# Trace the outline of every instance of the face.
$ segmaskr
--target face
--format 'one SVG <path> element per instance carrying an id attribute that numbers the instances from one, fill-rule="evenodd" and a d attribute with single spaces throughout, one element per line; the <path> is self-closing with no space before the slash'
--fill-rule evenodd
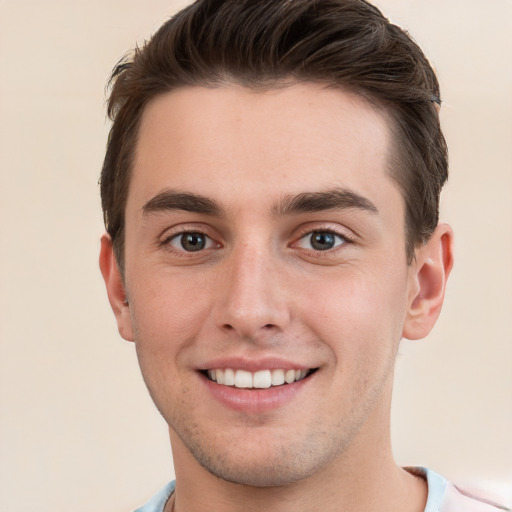
<path id="1" fill-rule="evenodd" d="M 297 481 L 358 457 L 366 457 L 386 437 L 394 360 L 415 290 L 414 268 L 406 264 L 403 199 L 387 168 L 390 135 L 386 119 L 356 96 L 310 84 L 297 85 L 259 93 L 235 85 L 211 89 L 187 88 L 160 96 L 147 106 L 142 120 L 126 208 L 125 269 L 124 282 L 128 303 L 119 306 L 118 323 L 124 338 L 134 340 L 144 379 L 156 404 L 169 425 L 174 449 L 224 480 L 255 485 L 278 485 Z"/>

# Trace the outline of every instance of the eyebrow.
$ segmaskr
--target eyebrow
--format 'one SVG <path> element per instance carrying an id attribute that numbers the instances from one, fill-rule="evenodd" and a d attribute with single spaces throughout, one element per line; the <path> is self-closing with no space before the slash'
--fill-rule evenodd
<path id="1" fill-rule="evenodd" d="M 374 214 L 378 214 L 378 209 L 370 200 L 350 190 L 342 188 L 335 188 L 324 191 L 316 192 L 307 192 L 292 196 L 286 196 L 274 209 L 276 215 L 282 216 L 303 213 L 317 212 L 326 210 L 337 209 L 360 209 Z"/>
<path id="2" fill-rule="evenodd" d="M 350 190 L 341 188 L 335 188 L 324 191 L 314 192 L 306 192 L 295 195 L 286 196 L 275 205 L 272 209 L 273 214 L 277 216 L 284 216 L 303 213 L 308 213 L 334 209 L 360 209 L 375 214 L 379 213 L 377 207 L 368 199 Z M 178 210 L 218 217 L 225 215 L 225 211 L 218 203 L 204 196 L 192 193 L 169 190 L 164 190 L 144 204 L 142 209 L 144 215 L 161 212 Z"/>
<path id="3" fill-rule="evenodd" d="M 182 192 L 178 192 L 170 190 L 164 190 L 144 204 L 142 208 L 144 215 L 152 213 L 162 212 L 176 210 L 180 210 L 212 216 L 218 216 L 222 215 L 222 208 L 214 201 L 206 197 L 192 193 Z"/>

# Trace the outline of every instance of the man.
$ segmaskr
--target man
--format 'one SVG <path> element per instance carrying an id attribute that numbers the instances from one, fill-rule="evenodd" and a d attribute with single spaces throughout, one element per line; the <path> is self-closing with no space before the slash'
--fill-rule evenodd
<path id="1" fill-rule="evenodd" d="M 154 401 L 169 426 L 176 479 L 140 511 L 171 512 L 261 510 L 375 511 L 490 511 L 496 508 L 467 496 L 430 470 L 398 467 L 392 456 L 389 423 L 394 364 L 400 338 L 418 339 L 426 336 L 438 319 L 452 262 L 452 229 L 438 222 L 439 193 L 447 177 L 447 151 L 439 123 L 440 92 L 435 74 L 418 46 L 365 0 L 199 0 L 169 20 L 131 60 L 120 63 L 114 72 L 108 111 L 113 120 L 100 184 L 107 234 L 102 237 L 100 265 L 121 336 L 135 344 L 143 376 Z"/>

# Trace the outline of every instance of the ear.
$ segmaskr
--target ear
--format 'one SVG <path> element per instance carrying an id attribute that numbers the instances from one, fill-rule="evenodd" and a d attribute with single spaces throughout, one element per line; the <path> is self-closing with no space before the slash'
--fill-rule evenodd
<path id="1" fill-rule="evenodd" d="M 438 318 L 443 304 L 446 285 L 447 280 L 453 265 L 453 232 L 447 224 L 439 224 L 428 242 L 418 248 L 416 252 L 416 260 L 410 265 L 408 307 L 403 332 L 403 337 L 412 340 L 424 338 L 432 329 Z"/>
<path id="2" fill-rule="evenodd" d="M 109 235 L 105 233 L 101 238 L 101 244 L 99 260 L 99 264 L 102 275 L 105 282 L 109 301 L 117 321 L 118 329 L 121 336 L 128 341 L 133 341 L 133 333 L 132 329 L 129 305 L 126 294 L 124 282 L 116 260 L 111 239 Z"/>

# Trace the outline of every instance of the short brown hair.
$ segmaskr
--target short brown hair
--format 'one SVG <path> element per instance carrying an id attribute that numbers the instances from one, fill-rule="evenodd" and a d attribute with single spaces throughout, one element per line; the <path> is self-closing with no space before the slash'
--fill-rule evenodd
<path id="1" fill-rule="evenodd" d="M 118 63 L 112 74 L 108 113 L 113 122 L 110 132 L 100 182 L 105 225 L 112 239 L 117 260 L 122 270 L 124 258 L 124 216 L 133 159 L 141 117 L 146 104 L 156 96 L 180 87 L 193 86 L 213 87 L 233 82 L 251 88 L 269 89 L 288 81 L 321 83 L 355 92 L 386 112 L 390 119 L 394 146 L 390 166 L 391 175 L 401 189 L 405 204 L 406 246 L 408 261 L 412 261 L 417 245 L 428 240 L 438 223 L 439 195 L 448 174 L 447 148 L 439 123 L 440 92 L 436 76 L 424 54 L 406 32 L 389 22 L 378 9 L 364 0 L 197 0 L 167 21 L 143 47 Z"/>

